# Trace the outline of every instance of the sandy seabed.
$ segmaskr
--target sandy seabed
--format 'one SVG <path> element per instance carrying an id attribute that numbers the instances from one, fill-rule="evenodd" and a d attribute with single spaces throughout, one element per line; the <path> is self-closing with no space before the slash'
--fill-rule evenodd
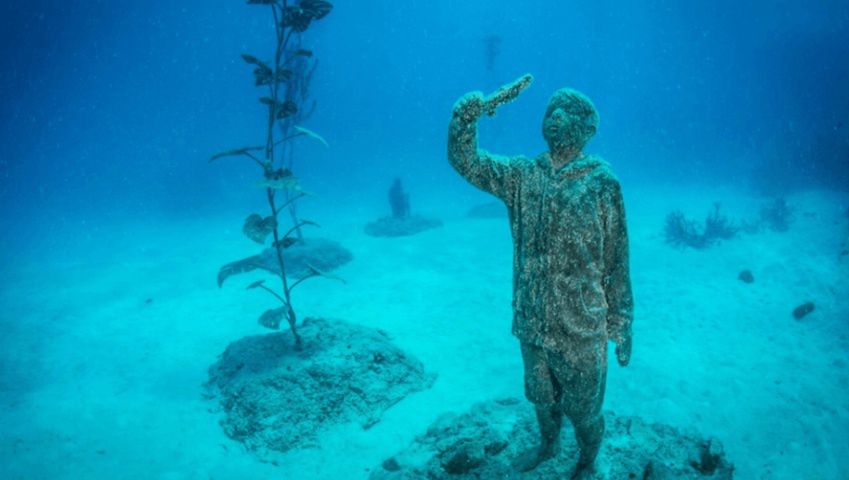
<path id="1" fill-rule="evenodd" d="M 289 451 L 278 465 L 263 463 L 221 432 L 214 401 L 202 397 L 208 367 L 232 340 L 264 331 L 254 319 L 269 306 L 269 298 L 241 288 L 263 274 L 245 275 L 218 289 L 214 280 L 219 265 L 254 253 L 250 242 L 241 237 L 238 217 L 116 225 L 68 236 L 62 251 L 15 252 L 4 271 L 0 293 L 0 406 L 0 479 L 321 479 L 362 478 L 423 431 L 441 412 L 466 410 L 475 402 L 522 394 L 522 375 L 518 344 L 510 334 L 511 245 L 506 221 L 463 219 L 456 202 L 423 212 L 444 220 L 444 226 L 413 237 L 394 239 L 368 237 L 361 228 L 376 212 L 353 211 L 322 216 L 323 235 L 340 241 L 353 252 L 355 260 L 338 271 L 348 284 L 317 280 L 303 284 L 296 293 L 296 306 L 302 316 L 338 318 L 387 330 L 401 348 L 418 357 L 438 378 L 432 389 L 413 395 L 391 408 L 380 423 L 367 431 L 354 424 L 340 426 L 321 438 L 320 447 Z M 730 217 L 754 218 L 765 199 L 749 197 L 733 190 L 656 189 L 626 190 L 636 308 L 634 358 L 626 370 L 611 362 L 605 408 L 721 439 L 740 479 L 841 479 L 849 470 L 849 256 L 839 256 L 849 237 L 846 194 L 808 192 L 787 197 L 796 219 L 788 232 L 745 234 L 704 251 L 673 249 L 663 242 L 665 214 L 676 207 L 694 218 L 704 218 L 716 198 Z M 804 301 L 814 301 L 817 309 L 799 322 L 792 317 L 791 310 Z M 756 282 L 747 285 L 736 278 L 742 269 L 752 270 Z"/>

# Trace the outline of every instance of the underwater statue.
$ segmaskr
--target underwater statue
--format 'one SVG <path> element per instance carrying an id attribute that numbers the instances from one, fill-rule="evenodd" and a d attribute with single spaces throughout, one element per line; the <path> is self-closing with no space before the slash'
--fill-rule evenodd
<path id="1" fill-rule="evenodd" d="M 525 157 L 501 157 L 477 148 L 477 121 L 485 114 L 492 116 L 499 106 L 516 98 L 533 80 L 529 74 L 486 98 L 480 91 L 466 94 L 455 104 L 449 129 L 448 155 L 451 165 L 473 185 L 500 198 L 507 206 L 514 246 L 513 307 L 513 334 L 519 339 L 524 363 L 526 397 L 535 405 L 541 438 L 541 446 L 515 460 L 517 470 L 530 471 L 542 462 L 556 456 L 563 415 L 572 422 L 581 454 L 575 470 L 576 478 L 593 470 L 605 428 L 601 410 L 605 390 L 608 339 L 615 343 L 618 363 L 626 367 L 631 357 L 633 304 L 629 274 L 628 239 L 620 184 L 607 163 L 598 157 L 583 155 L 582 148 L 597 131 L 599 116 L 589 98 L 572 89 L 560 89 L 552 95 L 543 119 L 542 132 L 550 150 L 531 160 Z"/>
<path id="2" fill-rule="evenodd" d="M 388 195 L 390 205 L 392 212 L 392 217 L 399 218 L 403 218 L 408 217 L 410 213 L 409 200 L 409 195 L 404 191 L 400 178 L 395 178 L 392 185 L 389 190 Z"/>
<path id="3" fill-rule="evenodd" d="M 411 213 L 409 195 L 404 189 L 400 178 L 395 178 L 387 193 L 392 215 L 383 217 L 366 225 L 364 230 L 367 235 L 378 237 L 401 237 L 413 235 L 441 226 L 442 221 Z"/>

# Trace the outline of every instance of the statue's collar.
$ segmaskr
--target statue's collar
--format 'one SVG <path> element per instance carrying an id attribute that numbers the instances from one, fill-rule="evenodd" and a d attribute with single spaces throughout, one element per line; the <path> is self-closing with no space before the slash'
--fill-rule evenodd
<path id="1" fill-rule="evenodd" d="M 537 164 L 553 177 L 561 180 L 567 178 L 577 178 L 582 176 L 599 166 L 601 162 L 597 157 L 589 155 L 582 154 L 559 168 L 555 170 L 551 158 L 550 152 L 545 152 L 537 157 Z"/>

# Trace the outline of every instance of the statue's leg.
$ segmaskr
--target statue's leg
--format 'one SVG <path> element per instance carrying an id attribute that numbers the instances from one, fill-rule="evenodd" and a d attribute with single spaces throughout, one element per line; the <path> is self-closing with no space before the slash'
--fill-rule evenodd
<path id="1" fill-rule="evenodd" d="M 547 459 L 556 455 L 559 448 L 559 440 L 563 415 L 561 409 L 556 405 L 539 405 L 535 407 L 541 438 L 541 442 L 539 450 L 541 459 Z"/>
<path id="2" fill-rule="evenodd" d="M 530 345 L 522 344 L 522 353 L 525 370 L 525 389 L 526 397 L 534 404 L 540 433 L 540 445 L 522 453 L 514 462 L 514 468 L 520 471 L 528 471 L 534 469 L 541 463 L 555 456 L 559 449 L 559 440 L 563 414 L 559 404 L 561 388 L 548 365 L 547 353 L 541 348 Z"/>
<path id="3" fill-rule="evenodd" d="M 578 462 L 578 469 L 592 466 L 598 454 L 602 440 L 605 427 L 603 416 L 600 413 L 587 418 L 582 419 L 581 423 L 575 423 L 575 433 L 580 451 L 580 456 Z"/>
<path id="4" fill-rule="evenodd" d="M 554 365 L 554 370 L 563 389 L 562 405 L 564 413 L 574 425 L 576 439 L 580 450 L 580 455 L 576 469 L 576 476 L 585 470 L 592 471 L 594 463 L 600 449 L 605 426 L 602 411 L 602 406 L 605 392 L 607 359 L 606 344 L 594 346 L 584 351 L 573 351 L 561 357 L 564 362 Z"/>

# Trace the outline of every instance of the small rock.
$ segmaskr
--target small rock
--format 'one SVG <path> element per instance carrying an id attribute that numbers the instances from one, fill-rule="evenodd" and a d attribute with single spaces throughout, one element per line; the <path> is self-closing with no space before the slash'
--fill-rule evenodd
<path id="1" fill-rule="evenodd" d="M 690 463 L 693 468 L 704 475 L 712 475 L 721 464 L 722 458 L 724 454 L 722 446 L 719 442 L 709 440 L 699 446 L 698 458 L 691 458 Z"/>
<path id="2" fill-rule="evenodd" d="M 485 463 L 485 456 L 483 450 L 479 444 L 468 441 L 460 441 L 447 450 L 442 456 L 442 465 L 445 472 L 454 475 L 466 474 Z"/>
<path id="3" fill-rule="evenodd" d="M 652 461 L 647 464 L 643 472 L 642 479 L 640 480 L 673 480 L 679 478 L 670 468 L 662 463 Z"/>
<path id="4" fill-rule="evenodd" d="M 489 443 L 485 446 L 484 450 L 487 455 L 497 455 L 506 449 L 509 445 L 507 441 L 502 439 L 496 439 Z"/>
<path id="5" fill-rule="evenodd" d="M 744 270 L 739 273 L 738 278 L 741 281 L 745 283 L 750 284 L 754 282 L 754 277 L 751 271 L 749 270 Z"/>
<path id="6" fill-rule="evenodd" d="M 392 457 L 382 462 L 382 466 L 386 471 L 390 471 L 392 472 L 400 470 L 400 466 L 397 461 L 394 457 Z"/>
<path id="7" fill-rule="evenodd" d="M 813 302 L 806 302 L 796 307 L 793 311 L 793 316 L 796 320 L 800 320 L 815 310 L 815 306 Z"/>

